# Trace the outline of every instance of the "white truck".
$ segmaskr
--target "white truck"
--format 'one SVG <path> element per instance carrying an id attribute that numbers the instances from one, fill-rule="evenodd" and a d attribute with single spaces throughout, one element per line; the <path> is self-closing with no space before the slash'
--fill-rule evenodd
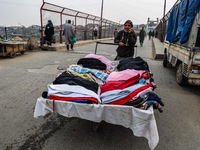
<path id="1" fill-rule="evenodd" d="M 183 0 L 181 1 L 175 5 L 173 9 L 171 9 L 170 16 L 168 20 L 167 32 L 166 39 L 164 43 L 164 52 L 163 65 L 164 67 L 171 66 L 175 67 L 177 68 L 176 75 L 176 80 L 179 85 L 184 85 L 188 83 L 192 85 L 196 85 L 200 86 L 200 7 L 199 3 L 200 0 Z M 179 30 L 180 20 L 177 23 L 176 20 L 180 18 L 180 17 L 186 22 L 182 22 L 182 30 Z M 184 33 L 187 28 L 190 30 L 186 32 L 187 33 Z M 185 12 L 185 16 L 182 15 L 184 15 L 183 12 Z M 189 17 L 192 17 L 189 21 Z M 170 21 L 170 17 L 172 17 L 171 19 Z M 191 5 L 194 4 L 196 5 Z M 184 7 L 185 4 L 185 9 Z M 190 11 L 192 12 L 187 12 Z M 172 34 L 175 33 L 177 34 Z"/>

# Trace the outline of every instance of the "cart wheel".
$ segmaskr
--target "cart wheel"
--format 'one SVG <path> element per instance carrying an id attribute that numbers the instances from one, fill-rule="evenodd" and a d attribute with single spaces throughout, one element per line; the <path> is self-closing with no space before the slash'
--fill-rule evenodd
<path id="1" fill-rule="evenodd" d="M 16 57 L 16 53 L 14 52 L 10 52 L 10 57 L 12 58 Z"/>
<path id="2" fill-rule="evenodd" d="M 22 55 L 26 52 L 24 51 L 19 52 L 22 54 L 20 55 Z"/>
<path id="3" fill-rule="evenodd" d="M 181 86 L 185 85 L 187 81 L 187 78 L 181 73 L 183 72 L 182 67 L 182 63 L 180 63 L 177 68 L 176 75 L 176 79 L 177 83 Z"/>
<path id="4" fill-rule="evenodd" d="M 100 124 L 101 123 L 92 122 L 92 127 L 95 132 L 97 132 L 99 128 Z"/>

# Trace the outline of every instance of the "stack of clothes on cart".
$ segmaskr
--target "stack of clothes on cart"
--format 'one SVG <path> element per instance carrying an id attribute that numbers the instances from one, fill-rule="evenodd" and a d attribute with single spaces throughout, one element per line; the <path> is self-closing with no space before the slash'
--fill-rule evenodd
<path id="1" fill-rule="evenodd" d="M 158 109 L 161 113 L 164 105 L 157 93 L 153 92 L 156 87 L 154 83 L 153 74 L 152 74 L 146 61 L 144 61 L 141 57 L 131 58 L 126 58 L 120 61 L 111 61 L 105 57 L 101 55 L 90 54 L 78 60 L 77 64 L 73 64 L 68 67 L 65 71 L 59 74 L 51 84 L 47 85 L 48 91 L 44 91 L 42 95 L 45 98 L 47 98 L 53 101 L 57 100 L 62 101 L 66 101 L 90 104 L 113 105 L 125 105 L 132 106 L 137 108 L 147 110 L 152 104 L 154 109 Z"/>

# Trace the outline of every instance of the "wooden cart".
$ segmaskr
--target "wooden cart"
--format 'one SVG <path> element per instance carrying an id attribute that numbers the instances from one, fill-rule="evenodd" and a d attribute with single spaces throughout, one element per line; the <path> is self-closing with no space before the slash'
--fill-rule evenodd
<path id="1" fill-rule="evenodd" d="M 8 56 L 12 58 L 16 57 L 17 52 L 18 53 L 22 55 L 25 53 L 25 42 L 21 42 L 13 41 L 15 42 L 11 41 L 0 41 L 0 56 L 4 56 L 2 57 Z"/>

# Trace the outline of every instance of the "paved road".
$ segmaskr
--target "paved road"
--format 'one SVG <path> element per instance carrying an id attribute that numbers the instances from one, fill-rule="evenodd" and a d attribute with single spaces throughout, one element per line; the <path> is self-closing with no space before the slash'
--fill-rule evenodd
<path id="1" fill-rule="evenodd" d="M 68 119 L 64 117 L 54 114 L 46 118 L 41 117 L 37 119 L 33 118 L 33 113 L 36 100 L 46 88 L 46 85 L 52 82 L 55 78 L 57 74 L 70 65 L 77 62 L 81 58 L 90 53 L 94 53 L 95 44 L 76 48 L 74 52 L 59 51 L 57 52 L 42 51 L 30 52 L 12 59 L 6 58 L 0 58 L 0 116 L 1 120 L 0 127 L 0 149 L 13 150 L 17 149 L 22 150 L 30 149 L 45 150 L 80 150 L 84 149 L 93 150 L 93 149 L 104 150 L 120 149 L 125 150 L 144 150 L 149 149 L 148 144 L 146 139 L 133 136 L 132 131 L 123 127 L 102 122 L 97 133 L 92 130 L 90 121 L 73 118 Z M 152 52 L 151 41 L 146 40 L 143 47 L 138 47 L 137 54 L 147 61 L 154 76 L 157 87 L 156 91 L 162 99 L 165 104 L 164 111 L 161 115 L 156 109 L 155 116 L 157 123 L 160 140 L 156 150 L 162 150 L 174 149 L 177 150 L 198 150 L 200 146 L 200 87 L 189 86 L 181 87 L 176 84 L 175 75 L 175 70 L 170 68 L 162 68 L 162 61 L 152 59 Z M 115 57 L 115 46 L 107 46 L 99 45 L 97 54 L 105 55 L 108 59 L 113 60 Z"/>

